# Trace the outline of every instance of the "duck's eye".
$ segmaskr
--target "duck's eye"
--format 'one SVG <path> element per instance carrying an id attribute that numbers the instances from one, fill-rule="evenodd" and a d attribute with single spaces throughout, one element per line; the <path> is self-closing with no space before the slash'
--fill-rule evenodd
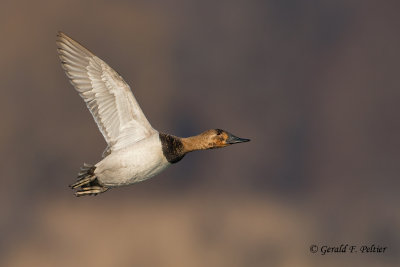
<path id="1" fill-rule="evenodd" d="M 224 130 L 218 129 L 216 129 L 216 131 L 217 135 L 221 135 L 223 131 Z"/>

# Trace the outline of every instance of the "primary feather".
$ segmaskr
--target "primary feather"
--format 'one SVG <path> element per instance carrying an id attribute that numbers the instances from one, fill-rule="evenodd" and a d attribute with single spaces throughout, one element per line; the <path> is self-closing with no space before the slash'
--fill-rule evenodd
<path id="1" fill-rule="evenodd" d="M 122 77 L 102 60 L 78 43 L 60 31 L 57 37 L 58 52 L 64 69 L 70 81 L 83 99 L 94 118 L 98 126 L 108 145 L 105 153 L 107 154 L 130 145 L 150 136 L 156 132 L 149 123 L 138 104 L 128 84 L 124 81 Z"/>

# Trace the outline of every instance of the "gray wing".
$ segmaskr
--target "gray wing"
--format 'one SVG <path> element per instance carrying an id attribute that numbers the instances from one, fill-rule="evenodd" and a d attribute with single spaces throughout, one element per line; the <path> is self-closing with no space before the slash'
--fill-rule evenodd
<path id="1" fill-rule="evenodd" d="M 58 53 L 67 76 L 72 84 L 79 93 L 85 102 L 107 143 L 109 152 L 128 146 L 149 136 L 156 132 L 151 126 L 142 111 L 133 95 L 129 86 L 117 72 L 116 72 L 103 61 L 81 45 L 60 31 L 57 36 Z"/>

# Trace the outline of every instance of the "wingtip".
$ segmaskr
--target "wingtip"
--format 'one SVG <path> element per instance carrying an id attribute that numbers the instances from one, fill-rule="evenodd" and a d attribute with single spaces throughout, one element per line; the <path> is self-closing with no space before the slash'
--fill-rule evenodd
<path id="1" fill-rule="evenodd" d="M 62 42 L 63 42 L 63 41 L 66 37 L 67 36 L 64 32 L 60 31 L 57 31 L 56 39 L 56 43 L 58 44 Z"/>
<path id="2" fill-rule="evenodd" d="M 56 42 L 57 45 L 59 50 L 62 50 L 62 46 L 65 45 L 73 49 L 78 50 L 83 53 L 87 55 L 86 56 L 93 56 L 95 55 L 81 44 L 73 39 L 62 31 L 57 31 L 57 35 Z"/>
<path id="3" fill-rule="evenodd" d="M 59 30 L 58 32 L 57 30 L 57 35 L 55 36 L 60 37 L 61 37 L 65 35 L 65 33 Z"/>
<path id="4" fill-rule="evenodd" d="M 65 40 L 75 42 L 77 41 L 75 41 L 65 33 L 62 31 L 57 31 L 57 41 L 60 42 L 64 42 Z"/>

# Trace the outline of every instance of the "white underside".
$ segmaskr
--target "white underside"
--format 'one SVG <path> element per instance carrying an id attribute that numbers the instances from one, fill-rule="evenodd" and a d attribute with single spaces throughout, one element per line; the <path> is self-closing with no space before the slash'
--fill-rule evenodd
<path id="1" fill-rule="evenodd" d="M 127 185 L 143 181 L 152 177 L 164 170 L 166 168 L 171 165 L 163 155 L 162 148 L 158 133 L 151 136 L 123 149 L 115 151 L 96 164 L 95 174 L 102 185 L 113 187 Z"/>

